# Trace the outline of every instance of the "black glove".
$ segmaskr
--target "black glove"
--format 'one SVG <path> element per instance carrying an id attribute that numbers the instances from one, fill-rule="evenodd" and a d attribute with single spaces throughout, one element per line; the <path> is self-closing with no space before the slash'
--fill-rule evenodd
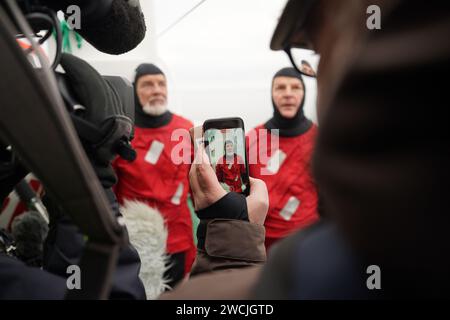
<path id="1" fill-rule="evenodd" d="M 247 204 L 245 196 L 241 194 L 233 192 L 229 192 L 224 196 L 213 204 L 208 207 L 201 210 L 196 211 L 197 216 L 200 220 L 217 219 L 229 219 L 249 221 L 248 214 Z"/>
<path id="2" fill-rule="evenodd" d="M 203 250 L 205 243 L 207 227 L 210 220 L 217 219 L 236 220 L 249 221 L 247 204 L 245 196 L 241 194 L 233 192 L 229 192 L 215 203 L 208 207 L 195 212 L 200 220 L 197 230 L 197 247 Z"/>
<path id="3" fill-rule="evenodd" d="M 86 62 L 70 54 L 63 54 L 61 60 L 61 65 L 64 69 L 66 73 L 66 78 L 75 96 L 75 99 L 86 108 L 82 111 L 77 111 L 76 115 L 72 114 L 72 119 L 88 156 L 90 159 L 103 186 L 108 188 L 115 184 L 116 178 L 111 165 L 112 160 L 119 154 L 128 160 L 133 160 L 135 155 L 129 144 L 133 125 L 131 119 L 125 115 L 124 107 L 115 89 L 105 80 L 100 75 L 97 71 Z"/>

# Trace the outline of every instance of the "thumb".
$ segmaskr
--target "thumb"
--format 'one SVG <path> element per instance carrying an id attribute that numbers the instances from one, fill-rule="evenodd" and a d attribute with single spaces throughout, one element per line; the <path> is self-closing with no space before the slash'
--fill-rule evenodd
<path id="1" fill-rule="evenodd" d="M 216 189 L 218 184 L 219 185 L 217 177 L 210 163 L 209 158 L 206 153 L 203 144 L 200 144 L 198 148 L 196 156 L 194 160 L 194 165 L 196 168 L 197 180 L 199 185 L 203 190 L 203 192 L 209 192 L 207 190 Z"/>
<path id="2" fill-rule="evenodd" d="M 195 154 L 194 161 L 193 165 L 200 165 L 205 164 L 211 166 L 211 164 L 209 158 L 206 153 L 205 149 L 204 144 L 202 141 L 201 143 L 199 143 Z"/>
<path id="3" fill-rule="evenodd" d="M 263 225 L 266 217 L 269 206 L 269 200 L 267 188 L 265 183 L 261 180 L 250 177 L 250 194 L 247 198 L 247 202 L 248 212 L 250 222 L 258 224 Z"/>

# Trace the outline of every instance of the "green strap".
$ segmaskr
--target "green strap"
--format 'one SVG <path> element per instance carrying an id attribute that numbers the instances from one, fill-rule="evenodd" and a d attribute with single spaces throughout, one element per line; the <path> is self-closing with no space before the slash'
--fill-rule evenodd
<path id="1" fill-rule="evenodd" d="M 70 39 L 70 35 L 73 34 L 73 36 L 77 44 L 77 48 L 79 49 L 82 47 L 82 43 L 83 39 L 81 35 L 75 31 L 70 28 L 68 24 L 65 20 L 63 20 L 59 23 L 61 23 L 62 39 L 62 51 L 66 53 L 72 53 L 72 48 Z M 56 34 L 54 30 L 53 35 L 56 39 Z"/>

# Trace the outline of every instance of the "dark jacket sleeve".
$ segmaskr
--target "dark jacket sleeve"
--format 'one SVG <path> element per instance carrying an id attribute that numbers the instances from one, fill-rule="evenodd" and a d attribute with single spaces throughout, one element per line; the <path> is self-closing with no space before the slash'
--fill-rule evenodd
<path id="1" fill-rule="evenodd" d="M 265 230 L 263 226 L 249 222 L 245 197 L 240 194 L 230 192 L 211 206 L 196 213 L 201 220 L 197 231 L 198 245 L 196 261 L 191 272 L 191 276 L 195 276 L 203 273 L 220 270 L 241 268 L 261 264 L 265 262 L 266 258 L 266 253 L 264 244 L 265 234 Z"/>
<path id="2" fill-rule="evenodd" d="M 81 234 L 68 216 L 62 213 L 62 211 L 50 198 L 44 200 L 51 217 L 49 229 L 49 234 L 46 241 L 44 257 L 44 269 L 52 273 L 63 277 L 67 277 L 67 267 L 70 265 L 75 265 L 79 263 L 83 249 L 85 240 L 83 235 Z M 114 274 L 113 283 L 110 296 L 111 299 L 146 299 L 145 290 L 139 275 L 141 261 L 136 249 L 129 243 L 121 249 L 116 270 Z M 120 216 L 119 208 L 114 194 L 109 188 L 106 192 L 116 217 Z"/>
<path id="3" fill-rule="evenodd" d="M 198 247 L 196 259 L 191 274 L 192 277 L 200 274 L 219 270 L 240 268 L 263 264 L 266 260 L 266 253 L 264 244 L 265 234 L 265 230 L 263 226 L 244 221 L 236 220 L 214 219 L 207 222 L 200 222 L 206 224 L 206 231 L 204 247 Z"/>
<path id="4" fill-rule="evenodd" d="M 18 300 L 58 300 L 63 299 L 66 291 L 66 279 L 62 277 L 47 272 L 35 267 L 29 267 L 19 260 L 8 256 L 4 254 L 0 254 L 0 300 Z"/>

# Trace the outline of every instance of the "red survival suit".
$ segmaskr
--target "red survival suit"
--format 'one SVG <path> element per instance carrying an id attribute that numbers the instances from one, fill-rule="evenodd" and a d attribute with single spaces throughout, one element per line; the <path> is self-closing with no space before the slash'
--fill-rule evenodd
<path id="1" fill-rule="evenodd" d="M 4 201 L 2 205 L 0 202 L 1 207 L 0 214 L 0 227 L 10 232 L 11 232 L 12 223 L 16 217 L 28 211 L 27 205 L 21 201 L 17 193 L 13 190 Z M 34 175 L 29 174 L 24 178 L 28 182 L 30 186 L 36 194 L 41 198 L 44 193 L 44 189 L 40 181 L 35 178 Z"/>
<path id="2" fill-rule="evenodd" d="M 314 124 L 306 133 L 292 137 L 279 136 L 279 148 L 272 151 L 271 140 L 274 136 L 269 133 L 260 135 L 260 130 L 267 132 L 264 125 L 260 125 L 247 134 L 249 153 L 249 176 L 265 181 L 269 195 L 269 210 L 265 221 L 266 235 L 266 245 L 267 249 L 276 241 L 299 229 L 307 226 L 315 222 L 319 219 L 317 211 L 318 199 L 316 188 L 312 179 L 310 169 L 310 162 L 317 130 Z"/>
<path id="3" fill-rule="evenodd" d="M 230 187 L 230 191 L 238 192 L 238 193 L 242 192 L 242 187 L 241 174 L 244 174 L 246 171 L 243 159 L 239 155 L 234 154 L 233 161 L 227 160 L 225 154 L 217 163 L 215 169 L 218 181 L 226 184 Z"/>
<path id="4" fill-rule="evenodd" d="M 145 128 L 135 127 L 135 137 L 131 143 L 137 154 L 137 159 L 131 163 L 117 157 L 114 165 L 118 178 L 118 182 L 115 188 L 116 195 L 121 204 L 125 199 L 138 200 L 158 209 L 164 217 L 168 229 L 167 252 L 171 254 L 182 252 L 186 252 L 185 269 L 185 274 L 190 271 L 195 257 L 196 250 L 193 240 L 193 231 L 191 215 L 187 203 L 187 198 L 189 190 L 189 184 L 188 175 L 190 167 L 189 163 L 174 164 L 171 157 L 174 149 L 174 154 L 183 156 L 183 150 L 191 150 L 191 145 L 189 135 L 183 139 L 175 136 L 176 141 L 171 141 L 172 133 L 178 129 L 188 130 L 194 126 L 191 122 L 178 115 L 173 114 L 172 118 L 168 124 L 157 128 Z M 192 157 L 190 152 L 188 159 Z"/>

